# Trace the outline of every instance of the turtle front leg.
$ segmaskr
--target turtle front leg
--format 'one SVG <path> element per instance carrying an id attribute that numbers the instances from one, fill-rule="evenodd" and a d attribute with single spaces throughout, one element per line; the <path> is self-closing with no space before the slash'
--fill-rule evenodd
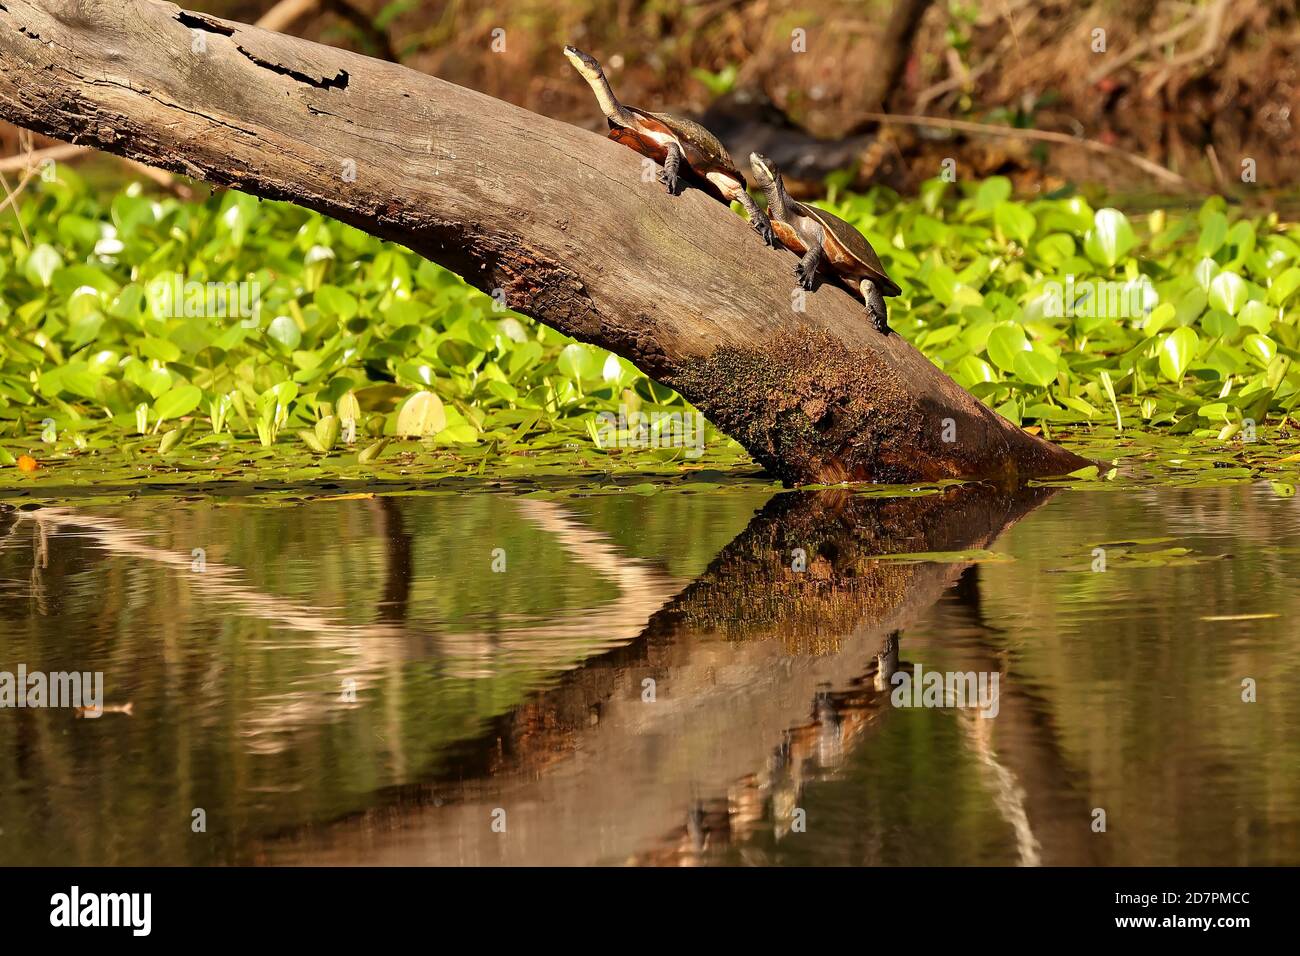
<path id="1" fill-rule="evenodd" d="M 823 255 L 823 250 L 820 238 L 814 243 L 809 243 L 806 252 L 794 269 L 794 273 L 798 280 L 800 287 L 806 291 L 812 291 L 815 287 L 817 270 Z"/>
<path id="2" fill-rule="evenodd" d="M 860 289 L 864 297 L 867 312 L 876 330 L 885 335 L 890 334 L 886 305 L 883 297 L 875 283 L 869 279 L 863 279 L 860 284 Z"/>
<path id="3" fill-rule="evenodd" d="M 747 190 L 741 188 L 737 192 L 735 197 L 745 209 L 751 224 L 767 245 L 776 248 L 779 244 L 767 215 L 757 204 Z"/>
<path id="4" fill-rule="evenodd" d="M 677 143 L 671 143 L 668 147 L 663 168 L 658 176 L 658 181 L 665 185 L 667 192 L 671 195 L 678 195 L 682 187 L 682 182 L 678 172 L 682 158 L 682 152 Z"/>

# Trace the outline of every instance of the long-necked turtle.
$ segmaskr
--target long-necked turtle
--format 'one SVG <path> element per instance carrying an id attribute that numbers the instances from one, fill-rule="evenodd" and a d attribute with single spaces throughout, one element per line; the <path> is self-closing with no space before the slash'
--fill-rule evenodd
<path id="1" fill-rule="evenodd" d="M 795 201 L 787 192 L 779 169 L 770 159 L 757 153 L 751 153 L 750 160 L 758 184 L 767 195 L 769 215 L 778 238 L 784 246 L 802 257 L 794 272 L 804 289 L 813 290 L 818 266 L 824 262 L 829 270 L 849 288 L 861 295 L 875 328 L 886 335 L 889 331 L 884 296 L 898 296 L 902 290 L 887 275 L 879 258 L 865 237 L 852 225 L 822 209 Z"/>
<path id="2" fill-rule="evenodd" d="M 738 201 L 744 207 L 754 228 L 769 245 L 776 246 L 777 242 L 768 218 L 747 191 L 745 179 L 720 141 L 701 125 L 690 120 L 664 113 L 652 113 L 624 105 L 616 98 L 599 62 L 589 55 L 571 46 L 565 46 L 564 53 L 574 67 L 590 85 L 608 122 L 611 138 L 664 165 L 658 177 L 671 195 L 678 195 L 687 177 L 724 203 Z"/>

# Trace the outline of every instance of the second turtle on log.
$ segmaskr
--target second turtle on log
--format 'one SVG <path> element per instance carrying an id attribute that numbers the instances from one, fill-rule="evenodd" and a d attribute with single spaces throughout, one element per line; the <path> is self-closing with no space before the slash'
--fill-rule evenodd
<path id="1" fill-rule="evenodd" d="M 850 289 L 861 296 L 875 328 L 883 334 L 889 334 L 884 296 L 898 296 L 902 290 L 887 275 L 879 258 L 865 237 L 852 225 L 822 209 L 795 201 L 786 191 L 780 171 L 769 158 L 752 152 L 750 160 L 758 184 L 766 193 L 771 221 L 778 238 L 784 246 L 803 257 L 794 270 L 802 288 L 809 291 L 815 287 L 817 269 L 824 263 L 830 272 Z"/>
<path id="2" fill-rule="evenodd" d="M 754 228 L 768 245 L 777 246 L 777 240 L 768 217 L 748 193 L 745 179 L 720 141 L 704 127 L 690 120 L 665 113 L 652 113 L 624 105 L 616 98 L 599 62 L 589 55 L 571 46 L 565 46 L 564 53 L 574 67 L 590 85 L 608 122 L 610 138 L 661 164 L 663 168 L 658 177 L 671 195 L 678 195 L 687 177 L 724 203 L 737 201 L 744 207 Z"/>

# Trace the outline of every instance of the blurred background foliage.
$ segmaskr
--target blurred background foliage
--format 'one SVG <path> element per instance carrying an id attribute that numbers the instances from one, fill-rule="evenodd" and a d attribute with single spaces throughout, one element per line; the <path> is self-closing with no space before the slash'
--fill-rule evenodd
<path id="1" fill-rule="evenodd" d="M 968 137 L 939 129 L 877 124 L 873 111 L 960 118 L 1088 136 L 1151 159 L 1217 191 L 1241 187 L 1237 166 L 1242 156 L 1256 159 L 1259 185 L 1282 190 L 1300 185 L 1300 158 L 1292 148 L 1300 109 L 1300 15 L 1293 0 L 1158 0 L 1137 4 L 1106 0 L 472 0 L 196 0 L 191 7 L 251 23 L 278 6 L 277 29 L 389 59 L 540 112 L 597 128 L 602 125 L 586 89 L 574 81 L 558 50 L 571 42 L 602 58 L 624 100 L 647 108 L 702 112 L 724 94 L 744 94 L 753 122 L 765 121 L 761 104 L 770 103 L 802 127 L 831 141 L 867 132 L 859 150 L 855 187 L 877 180 L 908 193 L 936 173 L 941 158 L 957 156 L 968 175 L 1010 174 L 1020 189 L 1069 181 L 1103 183 L 1113 189 L 1147 189 L 1150 181 L 1130 167 L 1069 148 L 1045 149 L 1032 141 Z"/>

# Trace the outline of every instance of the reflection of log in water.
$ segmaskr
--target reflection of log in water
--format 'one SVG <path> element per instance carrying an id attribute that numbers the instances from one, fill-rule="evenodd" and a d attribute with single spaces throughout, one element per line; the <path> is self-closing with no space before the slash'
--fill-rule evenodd
<path id="1" fill-rule="evenodd" d="M 927 615 L 927 630 L 943 637 L 944 662 L 955 670 L 1001 674 L 998 718 L 984 721 L 971 708 L 950 711 L 984 777 L 987 790 L 1014 839 L 1014 859 L 1021 865 L 1099 863 L 1101 844 L 1089 830 L 1089 805 L 1076 782 L 1086 778 L 1065 762 L 1049 704 L 1016 674 L 1015 650 L 1001 639 L 1002 631 L 985 623 L 980 603 L 979 565 L 968 565 L 954 587 Z M 635 859 L 640 864 L 691 865 L 733 850 L 749 860 L 749 844 L 769 834 L 784 837 L 807 784 L 835 778 L 848 756 L 890 711 L 890 676 L 900 667 L 898 633 L 894 633 L 863 675 L 843 690 L 819 692 L 807 720 L 789 729 L 767 766 L 734 781 L 727 791 L 696 802 L 681 825 Z M 879 861 L 878 847 L 867 848 L 871 863 Z"/>
<path id="2" fill-rule="evenodd" d="M 874 499 L 847 492 L 794 493 L 776 496 L 693 584 L 652 617 L 639 639 L 587 663 L 498 721 L 492 735 L 437 781 L 393 795 L 392 808 L 310 833 L 288 834 L 265 845 L 258 859 L 348 863 L 573 863 L 632 860 L 688 818 L 687 809 L 763 768 L 826 687 L 860 689 L 862 669 L 878 654 L 890 660 L 889 636 L 918 618 L 955 582 L 965 565 L 879 561 L 878 555 L 985 548 L 1008 526 L 1045 499 L 1044 491 L 1008 495 L 992 488 L 971 486 L 916 498 Z M 506 810 L 507 833 L 491 830 L 495 808 Z M 802 551 L 807 569 L 793 569 Z"/>

